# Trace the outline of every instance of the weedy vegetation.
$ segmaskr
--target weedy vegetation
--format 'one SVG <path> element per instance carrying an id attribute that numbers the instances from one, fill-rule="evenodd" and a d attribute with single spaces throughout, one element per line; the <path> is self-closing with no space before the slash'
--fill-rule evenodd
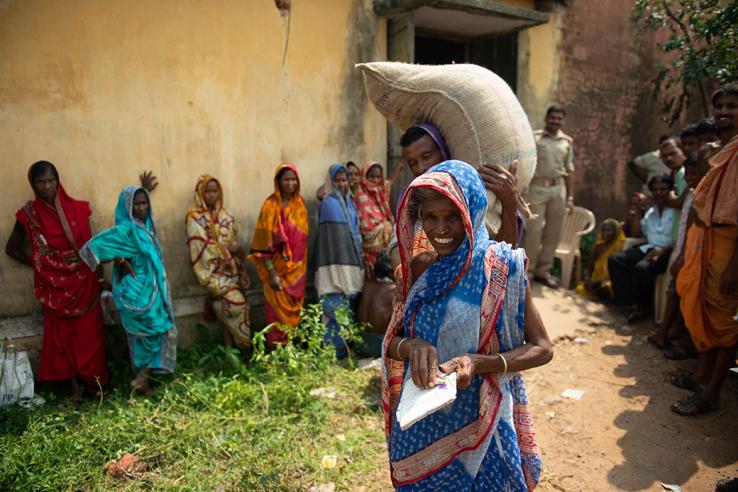
<path id="1" fill-rule="evenodd" d="M 317 484 L 333 482 L 339 490 L 354 489 L 356 485 L 370 483 L 385 465 L 386 455 L 379 398 L 379 376 L 377 371 L 356 370 L 354 357 L 337 362 L 333 347 L 322 345 L 323 330 L 320 305 L 306 306 L 301 324 L 290 332 L 290 344 L 267 352 L 264 338 L 269 327 L 254 335 L 252 355 L 245 363 L 240 352 L 219 346 L 205 327 L 200 327 L 205 340 L 180 352 L 176 376 L 158 378 L 155 392 L 149 397 L 137 397 L 126 390 L 127 367 L 114 368 L 115 388 L 109 397 L 74 408 L 47 392 L 47 404 L 28 410 L 16 407 L 0 409 L 0 490 L 306 490 Z M 104 465 L 131 452 L 146 461 L 150 470 L 125 479 L 110 478 Z M 351 343 L 361 329 L 353 324 L 347 308 L 338 316 L 344 338 Z M 334 468 L 320 466 L 325 454 L 339 457 Z"/>

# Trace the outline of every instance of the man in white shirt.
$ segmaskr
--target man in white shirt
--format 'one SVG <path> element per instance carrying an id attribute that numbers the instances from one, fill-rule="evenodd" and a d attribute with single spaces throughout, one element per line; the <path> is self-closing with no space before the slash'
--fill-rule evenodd
<path id="1" fill-rule="evenodd" d="M 651 177 L 649 181 L 649 189 L 653 197 L 654 204 L 641 218 L 638 210 L 632 209 L 628 218 L 632 237 L 646 237 L 646 243 L 608 257 L 608 267 L 616 304 L 632 307 L 632 311 L 628 317 L 628 322 L 636 322 L 647 316 L 651 310 L 655 277 L 666 271 L 673 244 L 672 228 L 675 215 L 673 209 L 665 206 L 674 183 L 669 175 Z"/>

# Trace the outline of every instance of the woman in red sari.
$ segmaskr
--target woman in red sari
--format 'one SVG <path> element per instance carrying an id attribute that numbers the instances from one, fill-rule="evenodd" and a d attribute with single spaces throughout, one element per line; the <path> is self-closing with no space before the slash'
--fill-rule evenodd
<path id="1" fill-rule="evenodd" d="M 274 191 L 263 203 L 256 225 L 248 259 L 255 264 L 264 289 L 265 305 L 265 319 L 267 324 L 276 323 L 284 325 L 295 326 L 299 323 L 305 292 L 307 263 L 306 258 L 308 234 L 308 218 L 306 206 L 300 192 L 299 178 L 296 167 L 290 163 L 282 163 L 275 169 Z M 287 341 L 287 333 L 275 327 L 266 335 L 269 346 Z"/>
<path id="2" fill-rule="evenodd" d="M 103 272 L 90 270 L 78 255 L 78 248 L 92 237 L 89 222 L 91 211 L 88 202 L 73 199 L 65 191 L 59 180 L 58 172 L 51 162 L 39 161 L 30 167 L 28 177 L 36 198 L 17 211 L 15 226 L 6 246 L 6 253 L 15 260 L 34 269 L 34 293 L 44 308 L 44 337 L 37 380 L 42 381 L 70 380 L 74 401 L 78 402 L 82 393 L 81 381 L 90 394 L 98 396 L 100 387 L 108 382 L 108 371 L 105 358 L 103 332 L 103 317 L 99 299 Z M 30 256 L 25 254 L 23 246 L 27 240 L 30 247 Z"/>

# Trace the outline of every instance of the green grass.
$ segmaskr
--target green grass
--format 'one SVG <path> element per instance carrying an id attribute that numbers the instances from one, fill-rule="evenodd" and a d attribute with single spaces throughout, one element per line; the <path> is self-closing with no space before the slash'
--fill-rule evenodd
<path id="1" fill-rule="evenodd" d="M 245 365 L 234 361 L 234 353 L 212 344 L 199 344 L 181 352 L 177 375 L 160 380 L 153 395 L 140 398 L 118 388 L 104 402 L 88 402 L 78 409 L 66 408 L 54 401 L 29 411 L 17 408 L 0 410 L 0 490 L 304 490 L 321 483 L 334 482 L 339 489 L 349 489 L 366 477 L 375 476 L 384 464 L 385 444 L 378 404 L 379 380 L 378 372 L 356 370 L 352 361 L 337 362 L 331 350 L 312 342 L 320 331 L 319 312 L 314 310 L 294 335 L 300 350 L 265 353 L 257 351 L 256 361 Z M 133 452 L 150 463 L 152 469 L 136 480 L 113 479 L 104 471 L 107 462 Z M 333 399 L 309 395 L 312 389 L 326 386 L 337 392 Z M 321 469 L 322 455 L 338 455 L 338 465 L 332 469 Z M 125 387 L 126 370 L 116 369 L 117 388 Z"/>

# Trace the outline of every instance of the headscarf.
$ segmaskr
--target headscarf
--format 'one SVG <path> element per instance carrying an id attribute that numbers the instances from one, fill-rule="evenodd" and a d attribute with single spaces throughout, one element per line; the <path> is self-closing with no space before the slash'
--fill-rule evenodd
<path id="1" fill-rule="evenodd" d="M 520 375 L 484 375 L 475 377 L 470 388 L 458 394 L 448 411 L 434 413 L 415 423 L 412 428 L 401 431 L 395 419 L 394 411 L 403 383 L 410 375 L 404 363 L 386 357 L 388 345 L 395 336 L 421 337 L 437 347 L 439 362 L 466 353 L 492 354 L 513 349 L 524 341 L 525 272 L 526 260 L 523 250 L 513 250 L 505 243 L 491 242 L 485 224 L 487 199 L 483 184 L 476 170 L 461 161 L 447 161 L 433 167 L 412 182 L 400 205 L 397 228 L 402 266 L 401 300 L 396 305 L 384 342 L 382 399 L 389 444 L 393 480 L 396 486 L 414 483 L 444 467 L 466 450 L 472 454 L 465 457 L 465 465 L 472 476 L 476 475 L 496 428 L 501 405 L 513 405 L 527 418 L 524 384 Z M 450 200 L 461 213 L 466 237 L 457 250 L 435 262 L 411 285 L 410 261 L 414 229 L 410 201 L 415 188 L 431 188 Z M 540 466 L 531 427 L 516 429 L 520 440 L 528 440 L 527 444 L 519 443 L 526 477 L 535 483 Z"/>
<path id="2" fill-rule="evenodd" d="M 288 241 L 283 219 L 287 218 L 297 230 L 307 235 L 308 231 L 308 217 L 305 203 L 300 193 L 300 181 L 296 166 L 292 163 L 284 162 L 276 167 L 274 175 L 274 191 L 265 201 L 258 217 L 251 246 L 252 254 L 270 257 L 278 251 L 286 261 L 302 261 L 306 251 L 307 244 L 302 245 Z M 285 169 L 293 170 L 298 180 L 297 189 L 284 207 L 279 186 L 278 176 Z"/>
<path id="3" fill-rule="evenodd" d="M 203 174 L 198 179 L 195 187 L 193 200 L 188 210 L 187 217 L 191 217 L 210 216 L 210 220 L 216 219 L 223 208 L 223 193 L 222 186 L 216 178 L 208 174 Z M 206 185 L 211 181 L 216 182 L 218 189 L 218 195 L 212 213 L 205 201 L 204 194 Z"/>
<path id="4" fill-rule="evenodd" d="M 362 168 L 359 186 L 359 190 L 355 196 L 355 201 L 358 211 L 363 247 L 365 251 L 376 253 L 386 249 L 389 244 L 392 234 L 394 219 L 389 202 L 389 192 L 381 164 L 374 161 L 367 161 Z M 377 185 L 367 179 L 368 172 L 376 166 L 382 173 L 382 181 Z"/>
<path id="5" fill-rule="evenodd" d="M 91 237 L 89 222 L 91 211 L 88 202 L 73 199 L 66 192 L 58 177 L 58 173 L 52 163 L 48 163 L 57 179 L 58 186 L 53 206 L 40 197 L 33 186 L 31 167 L 28 172 L 28 179 L 34 192 L 35 199 L 17 211 L 16 218 L 23 225 L 30 242 L 30 258 L 34 271 L 34 288 L 36 296 L 45 308 L 58 315 L 72 317 L 82 315 L 98 302 L 99 294 L 99 287 L 95 273 L 81 261 L 77 250 Z"/>
<path id="6" fill-rule="evenodd" d="M 423 123 L 415 126 L 425 131 L 434 141 L 439 148 L 440 151 L 445 162 L 451 158 L 451 154 L 445 139 L 440 130 L 435 126 L 431 124 L 427 123 Z"/>
<path id="7" fill-rule="evenodd" d="M 330 166 L 324 188 L 326 191 L 326 198 L 331 197 L 335 200 L 335 204 L 329 200 L 324 210 L 331 210 L 331 216 L 338 216 L 336 205 L 340 207 L 342 217 L 344 222 L 348 224 L 351 230 L 351 238 L 353 247 L 359 259 L 362 257 L 362 241 L 360 228 L 358 214 L 350 189 L 343 193 L 339 191 L 335 183 L 335 178 L 340 172 L 344 172 L 348 180 L 348 170 L 343 164 L 335 163 Z"/>

